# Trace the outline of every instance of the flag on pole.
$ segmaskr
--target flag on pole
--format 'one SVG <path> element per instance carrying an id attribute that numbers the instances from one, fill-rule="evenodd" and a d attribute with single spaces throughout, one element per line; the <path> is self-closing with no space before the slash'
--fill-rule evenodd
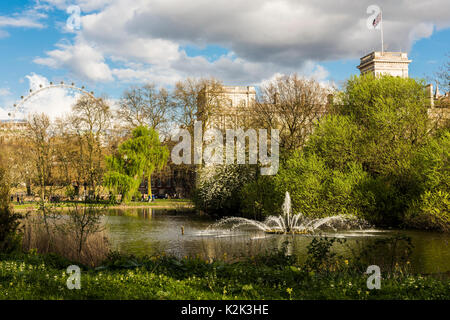
<path id="1" fill-rule="evenodd" d="M 372 24 L 375 29 L 380 22 L 381 20 L 381 12 L 380 12 L 375 19 L 374 19 Z"/>

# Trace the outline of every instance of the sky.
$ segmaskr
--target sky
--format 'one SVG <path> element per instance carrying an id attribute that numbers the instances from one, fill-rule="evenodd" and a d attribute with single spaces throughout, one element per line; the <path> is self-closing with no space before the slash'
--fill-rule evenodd
<path id="1" fill-rule="evenodd" d="M 406 51 L 412 61 L 409 70 L 410 77 L 432 79 L 434 73 L 443 64 L 450 49 L 450 0 L 364 0 L 358 1 L 330 0 L 55 0 L 1 0 L 0 5 L 0 119 L 8 119 L 12 106 L 30 91 L 50 83 L 63 81 L 85 87 L 99 95 L 105 95 L 114 101 L 120 98 L 126 89 L 151 82 L 161 87 L 171 88 L 177 81 L 190 77 L 216 77 L 226 85 L 260 85 L 280 75 L 295 73 L 307 77 L 312 77 L 325 84 L 334 84 L 339 87 L 352 75 L 358 73 L 359 58 L 368 53 L 381 50 L 381 35 L 379 30 L 367 27 L 377 13 L 368 9 L 372 4 L 381 8 L 385 51 Z M 62 116 L 69 111 L 78 95 L 64 89 L 52 89 L 39 94 L 24 105 L 24 112 L 45 112 L 54 117 Z M 15 118 L 25 115 L 18 113 Z"/>

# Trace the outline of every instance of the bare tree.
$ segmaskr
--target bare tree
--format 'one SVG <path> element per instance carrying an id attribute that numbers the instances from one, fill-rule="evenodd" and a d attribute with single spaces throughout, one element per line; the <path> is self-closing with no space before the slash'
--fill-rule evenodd
<path id="1" fill-rule="evenodd" d="M 38 181 L 40 200 L 42 206 L 45 202 L 45 198 L 50 196 L 52 190 L 47 190 L 47 187 L 52 187 L 52 173 L 55 163 L 53 157 L 54 148 L 53 141 L 53 129 L 49 117 L 44 114 L 33 114 L 29 119 L 26 135 L 29 142 L 30 152 L 35 169 L 36 179 Z"/>
<path id="2" fill-rule="evenodd" d="M 436 72 L 435 76 L 437 77 L 439 85 L 444 92 L 449 92 L 450 90 L 450 52 L 446 54 L 447 59 L 444 64 L 440 67 L 439 71 Z"/>
<path id="3" fill-rule="evenodd" d="M 71 160 L 76 172 L 79 185 L 82 183 L 87 187 L 90 195 L 95 194 L 97 187 L 101 184 L 101 180 L 105 169 L 104 161 L 106 136 L 111 123 L 111 113 L 110 108 L 104 99 L 94 99 L 90 97 L 82 97 L 77 101 L 67 122 L 70 133 L 69 137 L 71 141 L 75 142 L 76 148 Z"/>
<path id="4" fill-rule="evenodd" d="M 214 78 L 208 79 L 197 79 L 189 78 L 176 84 L 173 93 L 174 119 L 177 126 L 188 130 L 193 136 L 194 130 L 194 125 L 196 121 L 202 121 L 202 128 L 204 133 L 206 128 L 210 126 L 214 116 L 219 113 L 222 107 L 225 106 L 224 91 L 222 83 Z M 178 185 L 182 185 L 188 195 L 193 190 L 195 183 L 195 178 L 197 169 L 197 165 L 187 165 L 183 164 L 177 166 L 176 175 L 175 179 Z M 195 146 L 191 145 L 192 149 Z"/>
<path id="5" fill-rule="evenodd" d="M 88 206 L 79 207 L 81 206 L 76 206 L 69 209 L 68 212 L 69 219 L 65 226 L 65 231 L 69 233 L 74 235 L 77 246 L 76 251 L 79 259 L 81 259 L 82 253 L 87 241 L 88 237 L 101 231 L 102 231 L 102 227 L 100 219 L 101 210 L 102 209 L 98 207 Z"/>
<path id="6" fill-rule="evenodd" d="M 313 79 L 307 79 L 301 78 L 296 74 L 279 77 L 263 86 L 261 89 L 261 95 L 257 102 L 250 109 L 251 115 L 254 125 L 263 128 L 274 128 L 280 130 L 280 147 L 286 150 L 291 150 L 303 147 L 308 137 L 312 131 L 315 123 L 321 116 L 327 112 L 327 99 L 330 89 L 325 88 Z"/>
<path id="7" fill-rule="evenodd" d="M 195 121 L 201 120 L 204 128 L 209 126 L 212 116 L 220 111 L 221 107 L 225 106 L 224 91 L 223 86 L 221 82 L 213 78 L 209 79 L 195 79 L 189 78 L 185 80 L 178 82 L 175 87 L 173 95 L 175 110 L 176 108 L 176 116 L 175 118 L 177 123 L 190 131 L 193 131 Z"/>
<path id="8" fill-rule="evenodd" d="M 169 92 L 164 88 L 157 90 L 155 84 L 148 84 L 137 88 L 133 88 L 125 92 L 123 97 L 120 101 L 119 109 L 117 112 L 117 117 L 125 123 L 126 127 L 130 130 L 138 126 L 147 126 L 151 128 L 165 133 L 167 130 L 167 125 L 170 119 L 171 104 Z"/>

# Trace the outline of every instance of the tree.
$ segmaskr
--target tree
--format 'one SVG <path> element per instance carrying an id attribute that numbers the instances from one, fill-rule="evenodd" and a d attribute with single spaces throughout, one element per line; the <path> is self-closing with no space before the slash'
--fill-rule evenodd
<path id="1" fill-rule="evenodd" d="M 386 75 L 381 77 L 375 77 L 371 75 L 350 78 L 347 83 L 345 89 L 339 97 L 340 104 L 335 107 L 340 115 L 349 117 L 350 121 L 363 133 L 359 142 L 360 157 L 364 168 L 372 174 L 382 174 L 399 173 L 403 167 L 408 165 L 406 156 L 412 153 L 414 149 L 421 146 L 427 141 L 427 137 L 433 129 L 427 111 L 427 106 L 423 81 L 419 81 L 409 78 L 405 79 Z"/>
<path id="2" fill-rule="evenodd" d="M 34 114 L 29 118 L 26 136 L 28 140 L 34 166 L 34 170 L 38 183 L 41 206 L 44 206 L 46 197 L 50 196 L 52 184 L 53 184 L 52 175 L 55 164 L 54 158 L 53 129 L 49 117 L 44 114 Z M 51 187 L 49 192 L 46 187 Z"/>
<path id="3" fill-rule="evenodd" d="M 75 143 L 76 147 L 71 157 L 72 163 L 78 176 L 77 180 L 79 185 L 83 184 L 88 187 L 88 192 L 89 196 L 93 196 L 101 182 L 104 172 L 104 158 L 105 160 L 104 144 L 107 133 L 110 126 L 111 114 L 110 108 L 104 99 L 95 99 L 84 96 L 78 100 L 72 109 L 72 113 L 68 119 L 67 123 L 70 133 L 68 137 L 71 143 Z"/>
<path id="4" fill-rule="evenodd" d="M 287 190 L 291 193 L 293 209 L 307 215 L 325 216 L 339 214 L 353 214 L 365 218 L 371 222 L 380 225 L 397 226 L 405 221 L 405 215 L 412 203 L 420 202 L 410 214 L 435 219 L 438 215 L 429 215 L 431 203 L 439 210 L 445 211 L 448 205 L 448 154 L 444 151 L 449 138 L 436 140 L 431 145 L 430 138 L 436 133 L 428 117 L 424 86 L 422 81 L 389 76 L 374 77 L 370 75 L 350 78 L 332 108 L 333 114 L 329 114 L 319 122 L 303 148 L 287 156 L 274 180 L 275 184 L 274 194 L 282 194 Z M 246 199 L 258 198 L 255 193 L 246 195 Z M 269 211 L 267 204 L 260 211 Z M 255 192 L 261 192 L 262 188 L 255 188 Z M 442 230 L 442 221 L 438 223 Z M 440 218 L 446 219 L 443 213 Z"/>
<path id="5" fill-rule="evenodd" d="M 222 216 L 238 212 L 241 205 L 241 195 L 243 186 L 247 183 L 254 181 L 256 176 L 256 167 L 249 165 L 208 165 L 199 170 L 197 185 L 195 192 L 194 200 L 196 207 L 210 214 L 217 214 Z"/>
<path id="6" fill-rule="evenodd" d="M 219 113 L 225 102 L 223 85 L 220 81 L 213 78 L 209 79 L 195 79 L 189 78 L 177 83 L 172 96 L 175 117 L 175 121 L 180 127 L 189 131 L 192 138 L 194 135 L 194 125 L 196 121 L 202 121 L 202 131 L 205 132 L 205 129 L 210 126 L 213 116 Z M 189 164 L 179 164 L 177 168 L 179 180 L 183 182 L 185 189 L 190 191 L 194 189 L 197 172 L 200 166 Z M 193 143 L 191 153 L 193 155 Z"/>
<path id="7" fill-rule="evenodd" d="M 122 195 L 125 196 L 131 192 L 135 192 L 142 178 L 146 176 L 148 185 L 148 194 L 152 195 L 151 186 L 151 175 L 156 170 L 161 170 L 167 163 L 169 152 L 166 147 L 161 145 L 158 134 L 155 130 L 144 126 L 139 126 L 132 131 L 132 137 L 121 144 L 116 152 L 113 156 L 107 157 L 107 161 L 108 171 L 105 175 L 105 184 L 110 188 L 123 191 Z"/>
<path id="8" fill-rule="evenodd" d="M 313 79 L 307 79 L 301 78 L 296 74 L 279 77 L 262 86 L 260 100 L 256 102 L 251 109 L 251 115 L 254 121 L 255 127 L 268 128 L 275 128 L 280 130 L 280 148 L 287 150 L 294 150 L 303 147 L 307 139 L 312 132 L 315 124 L 320 117 L 327 113 L 327 98 L 331 91 L 329 88 L 325 88 Z"/>
<path id="9" fill-rule="evenodd" d="M 14 213 L 11 207 L 9 198 L 10 194 L 9 178 L 5 169 L 0 166 L 0 252 L 4 253 L 5 252 L 7 253 L 18 248 L 19 242 L 17 236 L 17 232 L 19 228 L 22 217 L 20 214 Z"/>
<path id="10" fill-rule="evenodd" d="M 124 121 L 128 129 L 132 130 L 134 128 L 138 126 L 147 126 L 155 130 L 166 131 L 166 127 L 170 119 L 171 105 L 171 100 L 168 91 L 164 88 L 157 91 L 155 84 L 148 84 L 137 88 L 133 88 L 125 92 L 123 97 L 120 101 L 119 108 L 117 112 L 117 116 L 120 120 Z"/>
<path id="11" fill-rule="evenodd" d="M 194 123 L 197 121 L 202 121 L 203 131 L 210 124 L 211 116 L 219 112 L 221 107 L 225 104 L 223 86 L 221 82 L 213 78 L 211 79 L 193 79 L 189 78 L 184 81 L 176 83 L 173 95 L 174 104 L 176 116 L 174 120 L 193 134 Z"/>
<path id="12" fill-rule="evenodd" d="M 440 70 L 436 72 L 436 76 L 438 80 L 438 83 L 441 89 L 446 92 L 450 92 L 450 52 L 446 54 L 447 60 L 440 68 Z"/>
<path id="13" fill-rule="evenodd" d="M 68 216 L 69 218 L 66 224 L 66 231 L 73 232 L 75 239 L 77 245 L 76 250 L 78 257 L 81 260 L 82 253 L 87 241 L 88 237 L 103 230 L 100 221 L 100 216 L 101 212 L 99 208 L 90 205 L 81 207 L 76 206 L 68 210 Z"/>

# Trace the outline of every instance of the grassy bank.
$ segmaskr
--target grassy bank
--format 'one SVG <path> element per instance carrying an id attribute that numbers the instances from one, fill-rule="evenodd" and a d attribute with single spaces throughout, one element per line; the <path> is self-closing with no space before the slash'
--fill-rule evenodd
<path id="1" fill-rule="evenodd" d="M 187 199 L 157 199 L 152 202 L 131 202 L 120 204 L 100 203 L 98 204 L 108 208 L 113 209 L 143 208 L 148 207 L 158 209 L 189 209 L 194 207 L 191 201 Z M 19 212 L 32 211 L 38 210 L 38 203 L 34 202 L 30 202 L 23 204 L 12 204 L 15 211 Z M 78 202 L 69 201 L 65 202 L 55 203 L 55 207 L 63 209 L 71 207 L 75 205 L 83 206 L 85 204 L 82 202 Z"/>
<path id="2" fill-rule="evenodd" d="M 258 257 L 236 263 L 208 262 L 193 258 L 179 259 L 167 257 L 135 258 L 116 256 L 109 259 L 99 269 L 83 268 L 81 276 L 81 290 L 69 290 L 66 286 L 67 279 L 66 268 L 73 263 L 54 255 L 18 254 L 0 256 L 0 299 L 450 299 L 450 283 L 449 278 L 413 275 L 400 271 L 383 275 L 380 290 L 368 290 L 366 284 L 368 275 L 349 267 L 345 264 L 339 271 L 325 272 L 295 265 L 290 259 L 276 255 L 269 257 Z"/>

